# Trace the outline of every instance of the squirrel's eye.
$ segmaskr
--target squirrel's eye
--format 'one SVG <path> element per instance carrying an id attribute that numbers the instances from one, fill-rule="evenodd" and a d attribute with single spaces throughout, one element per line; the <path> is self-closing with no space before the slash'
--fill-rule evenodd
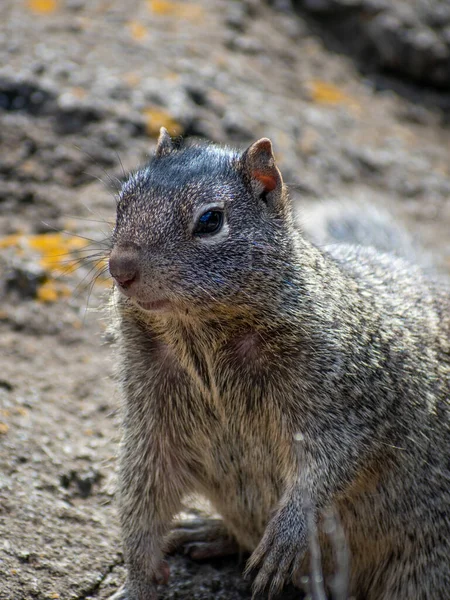
<path id="1" fill-rule="evenodd" d="M 208 210 L 200 216 L 195 227 L 194 232 L 195 235 L 209 235 L 217 233 L 221 230 L 223 223 L 223 212 L 219 210 Z"/>

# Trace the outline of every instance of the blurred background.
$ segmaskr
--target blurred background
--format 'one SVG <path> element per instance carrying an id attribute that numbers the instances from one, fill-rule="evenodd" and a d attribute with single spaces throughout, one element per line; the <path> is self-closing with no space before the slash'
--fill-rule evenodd
<path id="1" fill-rule="evenodd" d="M 450 8 L 449 0 L 211 0 L 1 0 L 0 15 L 0 600 L 106 598 L 125 577 L 113 500 L 115 457 L 118 437 L 117 398 L 112 378 L 113 354 L 105 336 L 106 314 L 102 309 L 110 282 L 105 271 L 106 241 L 114 219 L 115 195 L 126 172 L 144 163 L 153 150 L 161 124 L 174 136 L 195 136 L 244 148 L 259 137 L 271 137 L 285 180 L 291 184 L 298 214 L 308 223 L 308 212 L 334 199 L 359 206 L 369 203 L 389 210 L 394 221 L 405 225 L 441 271 L 450 271 Z M 181 557 L 172 558 L 172 581 L 161 593 L 162 599 L 235 599 L 252 597 L 235 561 L 198 566 Z"/>

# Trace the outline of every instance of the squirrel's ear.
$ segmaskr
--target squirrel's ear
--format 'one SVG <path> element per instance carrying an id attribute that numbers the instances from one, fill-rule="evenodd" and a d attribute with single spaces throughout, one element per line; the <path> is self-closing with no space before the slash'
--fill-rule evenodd
<path id="1" fill-rule="evenodd" d="M 266 201 L 275 204 L 281 199 L 282 195 L 283 181 L 279 170 L 276 165 L 271 142 L 268 138 L 262 138 L 250 146 L 244 153 L 241 160 L 246 174 L 250 181 L 255 192 Z"/>
<path id="2" fill-rule="evenodd" d="M 158 158 L 168 155 L 172 151 L 174 147 L 170 135 L 165 127 L 161 127 L 159 136 L 156 148 L 155 155 Z"/>

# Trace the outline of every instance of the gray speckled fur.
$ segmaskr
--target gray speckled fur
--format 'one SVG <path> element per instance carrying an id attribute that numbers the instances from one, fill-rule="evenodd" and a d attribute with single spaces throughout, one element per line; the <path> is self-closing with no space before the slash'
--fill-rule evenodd
<path id="1" fill-rule="evenodd" d="M 249 565 L 260 568 L 254 590 L 269 586 L 275 593 L 300 563 L 307 569 L 308 538 L 304 512 L 311 502 L 318 521 L 322 510 L 332 504 L 338 510 L 351 550 L 350 592 L 355 598 L 369 600 L 444 600 L 450 596 L 449 413 L 450 379 L 449 289 L 427 280 L 417 267 L 373 249 L 341 245 L 318 250 L 295 229 L 286 189 L 280 186 L 263 201 L 245 155 L 211 146 L 173 150 L 166 139 L 163 152 L 123 186 L 113 243 L 115 248 L 139 244 L 140 280 L 134 292 L 141 300 L 169 298 L 174 308 L 171 312 L 153 313 L 142 309 L 115 289 L 111 311 L 116 331 L 124 405 L 119 504 L 129 576 L 123 599 L 144 600 L 156 597 L 152 581 L 160 568 L 165 536 L 185 494 L 196 491 L 209 498 L 240 545 L 253 553 Z M 197 208 L 218 198 L 225 203 L 229 234 L 216 244 L 199 244 L 189 232 L 190 217 Z M 323 539 L 323 561 L 326 574 L 333 568 Z M 293 442 L 299 432 L 303 441 Z"/>

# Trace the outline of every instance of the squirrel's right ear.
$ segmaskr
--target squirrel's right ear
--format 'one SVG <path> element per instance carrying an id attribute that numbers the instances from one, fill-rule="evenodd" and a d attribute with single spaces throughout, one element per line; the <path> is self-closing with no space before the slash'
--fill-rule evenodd
<path id="1" fill-rule="evenodd" d="M 283 184 L 281 174 L 276 165 L 271 142 L 268 138 L 262 138 L 250 146 L 243 154 L 241 160 L 244 171 L 246 175 L 249 179 L 256 194 L 275 207 L 282 198 Z"/>
<path id="2" fill-rule="evenodd" d="M 155 156 L 158 158 L 168 155 L 174 148 L 172 140 L 169 133 L 165 127 L 161 127 L 159 136 L 155 152 Z"/>

